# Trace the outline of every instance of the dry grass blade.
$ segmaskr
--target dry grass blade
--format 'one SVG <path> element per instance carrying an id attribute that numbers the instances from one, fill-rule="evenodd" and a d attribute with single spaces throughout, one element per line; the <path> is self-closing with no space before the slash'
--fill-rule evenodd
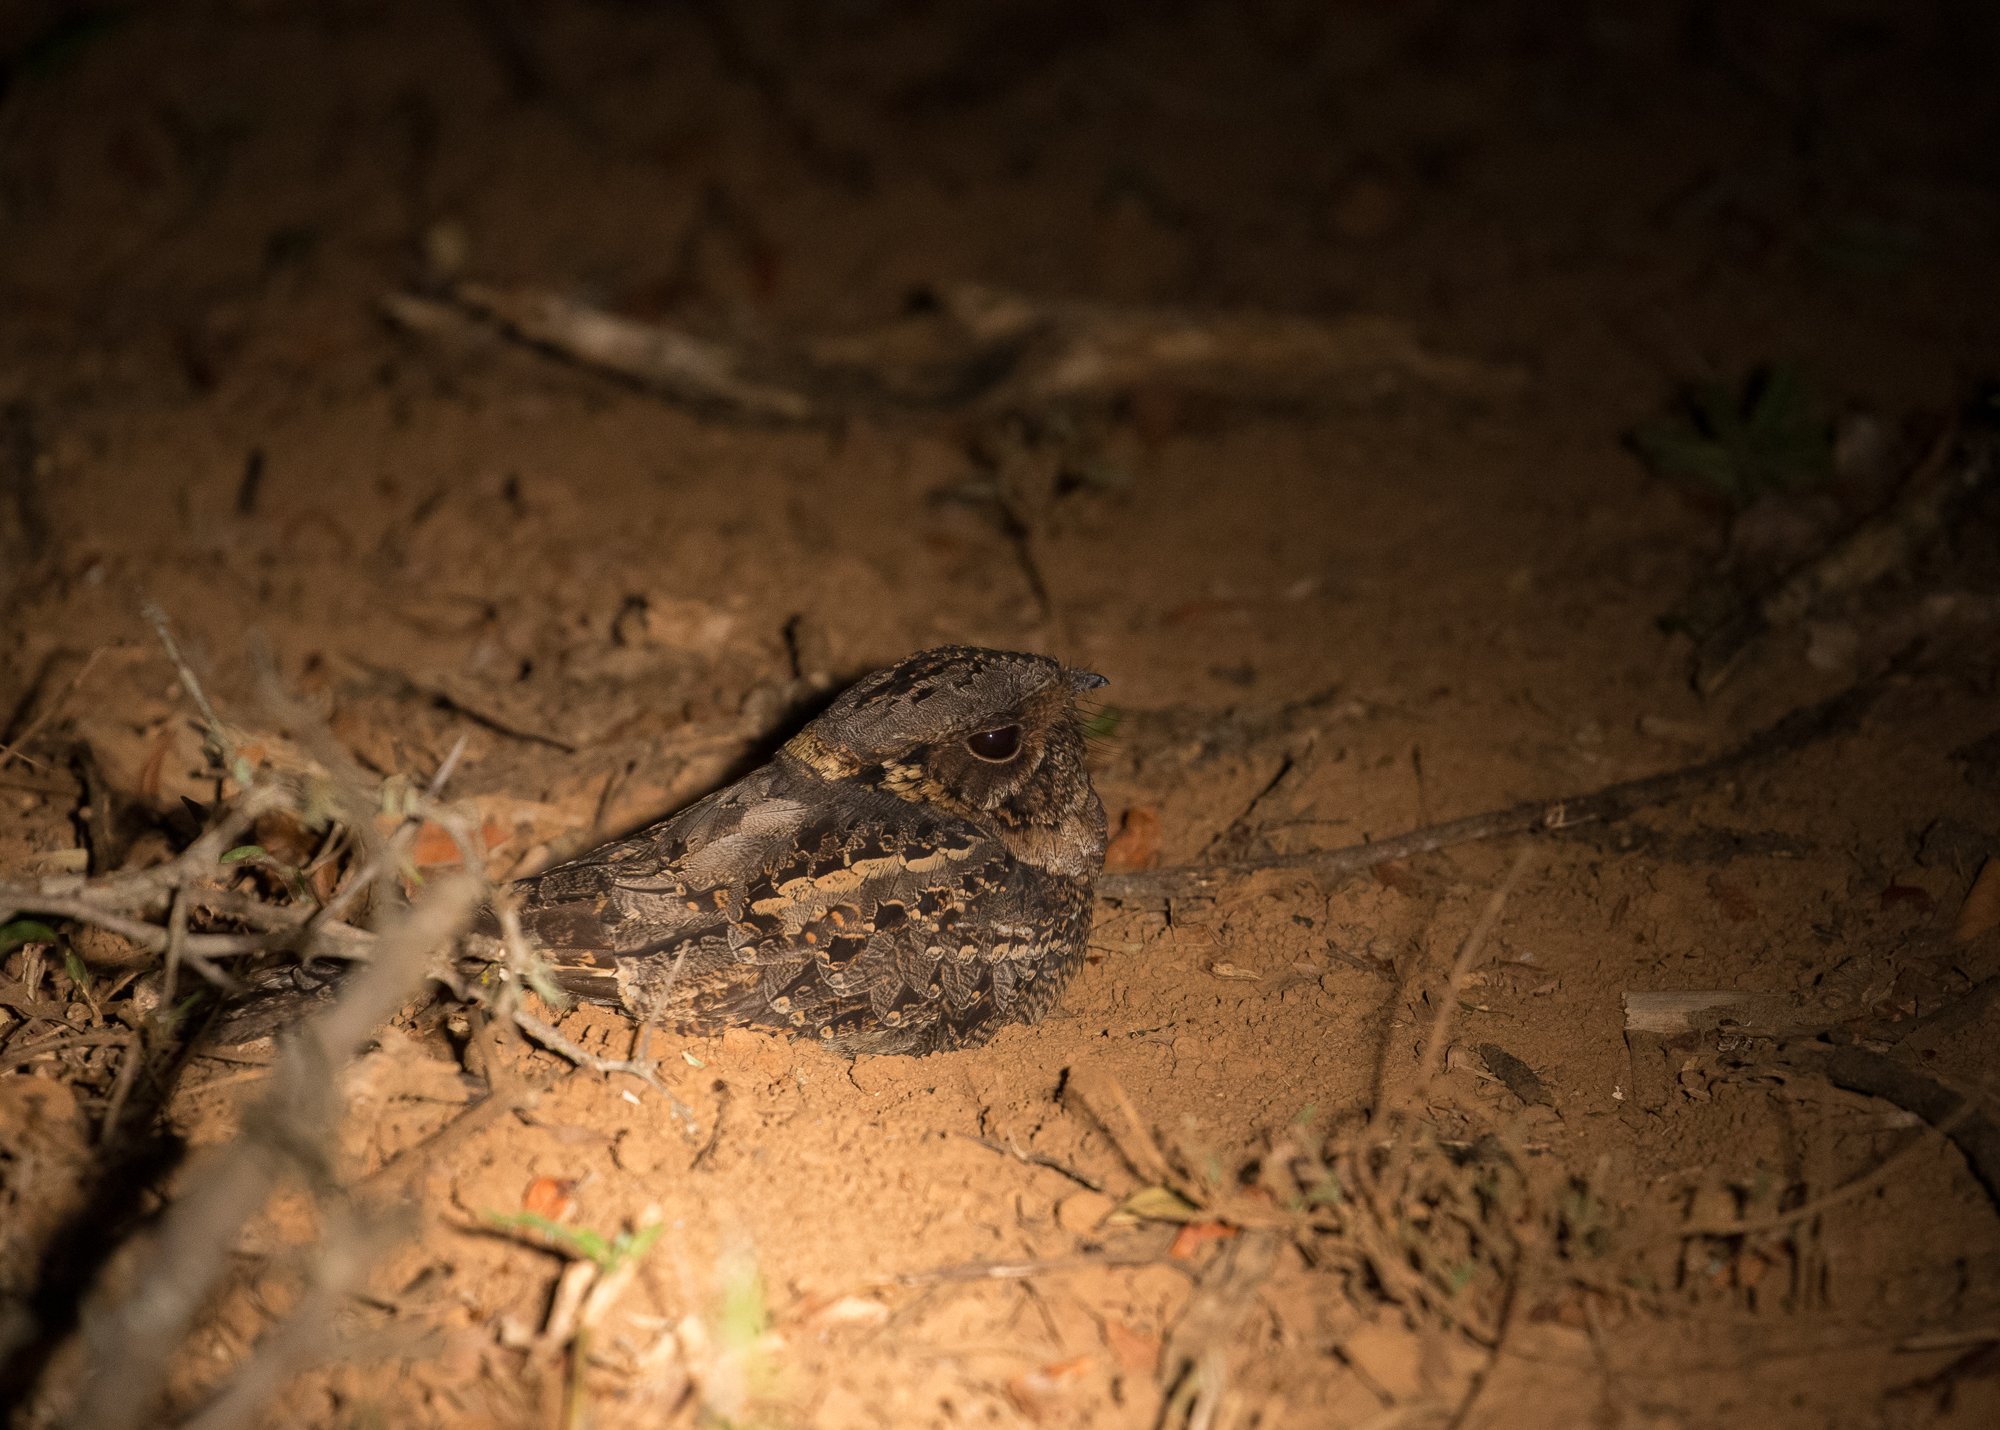
<path id="1" fill-rule="evenodd" d="M 107 648 L 101 646 L 93 649 L 59 694 L 39 711 L 11 744 L 0 748 L 0 770 L 4 770 L 11 760 L 19 758 L 25 763 L 39 768 L 39 764 L 20 752 L 29 743 L 45 724 L 59 712 L 83 682 Z"/>
<path id="2" fill-rule="evenodd" d="M 1194 1297 L 1169 1336 L 1161 1363 L 1162 1381 L 1177 1389 L 1162 1423 L 1166 1430 L 1205 1430 L 1214 1425 L 1228 1382 L 1227 1349 L 1277 1265 L 1284 1239 L 1274 1231 L 1252 1231 L 1233 1239 L 1202 1276 Z"/>
<path id="3" fill-rule="evenodd" d="M 1534 856 L 1534 845 L 1524 844 L 1459 950 L 1427 1041 L 1416 1080 L 1398 1100 L 1396 1115 L 1401 1115 L 1424 1098 L 1441 1065 L 1451 1022 L 1468 978 L 1478 962 L 1509 897 Z"/>
<path id="4" fill-rule="evenodd" d="M 1086 1067 L 1072 1070 L 1069 1088 L 1108 1135 L 1134 1173 L 1149 1184 L 1165 1184 L 1173 1180 L 1172 1170 L 1133 1103 L 1117 1078 L 1104 1069 Z"/>

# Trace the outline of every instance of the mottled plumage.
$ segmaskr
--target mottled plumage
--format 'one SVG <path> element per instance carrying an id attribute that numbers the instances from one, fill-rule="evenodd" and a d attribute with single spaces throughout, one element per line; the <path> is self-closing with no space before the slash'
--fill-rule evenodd
<path id="1" fill-rule="evenodd" d="M 921 1053 L 982 1043 L 1007 1022 L 1037 1023 L 1053 1006 L 1082 957 L 1105 840 L 1105 817 L 1087 773 L 1075 697 L 1104 679 L 1040 656 L 946 646 L 916 654 L 857 683 L 792 739 L 771 763 L 667 820 L 516 885 L 524 931 L 572 992 L 660 1024 L 700 1030 L 742 1025 L 810 1037 L 847 1053 Z"/>

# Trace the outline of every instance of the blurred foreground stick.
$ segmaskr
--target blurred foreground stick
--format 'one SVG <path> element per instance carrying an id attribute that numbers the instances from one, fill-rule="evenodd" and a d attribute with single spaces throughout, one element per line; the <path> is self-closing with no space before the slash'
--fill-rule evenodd
<path id="1" fill-rule="evenodd" d="M 1230 880 L 1268 870 L 1290 870 L 1314 878 L 1336 878 L 1360 873 L 1387 861 L 1515 833 L 1554 832 L 1589 824 L 1616 822 L 1639 810 L 1700 792 L 1751 764 L 1791 753 L 1853 727 L 1881 693 L 1886 681 L 1879 677 L 1861 682 L 1827 701 L 1792 712 L 1725 755 L 1690 767 L 1609 786 L 1596 792 L 1550 802 L 1536 802 L 1423 828 L 1389 839 L 1335 849 L 1275 855 L 1232 862 L 1102 874 L 1095 883 L 1098 896 L 1120 902 L 1158 906 L 1168 899 L 1210 894 Z"/>
<path id="2" fill-rule="evenodd" d="M 1511 399 L 1528 385 L 1523 370 L 1432 351 L 1398 320 L 1362 315 L 1323 320 L 1288 313 L 1179 309 L 1041 300 L 970 284 L 941 285 L 923 311 L 862 332 L 840 335 L 717 340 L 663 323 L 641 322 L 534 288 L 505 289 L 463 281 L 438 296 L 394 292 L 381 299 L 381 312 L 402 329 L 440 344 L 467 346 L 503 337 L 620 377 L 672 399 L 752 421 L 829 422 L 883 410 L 989 418 L 1107 404 L 1146 390 L 1261 404 L 1375 400 L 1415 388 L 1478 402 Z"/>
<path id="3" fill-rule="evenodd" d="M 85 1317 L 91 1370 L 85 1398 L 73 1423 L 99 1430 L 125 1430 L 154 1421 L 170 1360 L 227 1269 L 244 1226 L 266 1203 L 282 1173 L 290 1170 L 320 1198 L 326 1231 L 315 1281 L 321 1294 L 304 1297 L 288 1323 L 273 1334 L 195 1423 L 208 1427 L 247 1422 L 259 1402 L 308 1356 L 325 1353 L 332 1332 L 323 1319 L 367 1270 L 369 1235 L 331 1176 L 331 1141 L 340 1117 L 336 1075 L 368 1036 L 421 989 L 434 952 L 464 931 L 483 889 L 476 876 L 458 875 L 433 882 L 421 902 L 388 927 L 370 960 L 348 983 L 337 1003 L 284 1043 L 267 1096 L 246 1114 L 242 1135 L 216 1153 L 192 1176 L 165 1215 L 156 1247 L 126 1300 Z"/>

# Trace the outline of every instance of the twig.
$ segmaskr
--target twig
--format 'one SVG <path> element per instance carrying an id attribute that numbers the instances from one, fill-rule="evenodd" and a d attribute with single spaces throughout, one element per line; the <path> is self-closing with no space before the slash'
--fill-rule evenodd
<path id="1" fill-rule="evenodd" d="M 1161 1383 L 1166 1386 L 1192 1390 L 1192 1402 L 1183 1401 L 1186 1430 L 1213 1426 L 1228 1377 L 1226 1349 L 1277 1264 L 1283 1238 L 1272 1230 L 1247 1231 L 1233 1240 L 1203 1272 L 1193 1297 L 1166 1341 L 1160 1360 Z"/>
<path id="2" fill-rule="evenodd" d="M 510 1112 L 533 1107 L 547 1087 L 542 1082 L 512 1077 L 497 1080 L 491 1092 L 430 1137 L 402 1151 L 357 1183 L 357 1190 L 385 1190 L 397 1187 L 402 1179 Z"/>
<path id="3" fill-rule="evenodd" d="M 1422 1102 L 1442 1062 L 1449 1029 L 1465 981 L 1476 965 L 1508 898 L 1535 853 L 1534 844 L 1524 844 L 1457 953 L 1446 988 L 1437 1008 L 1415 1080 L 1387 1107 L 1385 1123 L 1393 1130 L 1407 1122 L 1409 1110 Z M 1386 1167 L 1362 1190 L 1373 1202 L 1378 1192 L 1399 1196 L 1412 1154 L 1412 1135 L 1403 1127 L 1395 1138 Z M 1387 1071 L 1387 1047 L 1384 1051 L 1384 1079 Z"/>
<path id="4" fill-rule="evenodd" d="M 21 1048 L 0 1052 L 0 1072 L 9 1071 L 14 1067 L 44 1057 L 53 1057 L 73 1047 L 105 1046 L 124 1042 L 131 1036 L 128 1032 L 121 1031 L 75 1034 L 55 1037 Z"/>
<path id="5" fill-rule="evenodd" d="M 0 909 L 17 909 L 77 919 L 115 932 L 155 954 L 166 953 L 171 938 L 167 929 L 103 909 L 79 897 L 43 895 L 14 886 L 0 885 Z M 240 986 L 232 977 L 214 966 L 209 959 L 286 948 L 295 941 L 295 934 L 281 933 L 238 935 L 188 935 L 182 946 L 181 958 L 209 980 L 233 991 Z"/>
<path id="6" fill-rule="evenodd" d="M 1143 1253 L 1124 1254 L 1103 1252 L 1017 1262 L 974 1262 L 922 1271 L 869 1278 L 860 1284 L 870 1287 L 905 1286 L 909 1287 L 951 1283 L 1018 1280 L 1083 1269 L 1171 1264 L 1157 1247 Z"/>
<path id="7" fill-rule="evenodd" d="M 162 1013 L 170 1013 L 173 1006 L 180 963 L 184 957 L 187 938 L 188 897 L 185 889 L 175 890 L 168 921 L 168 937 L 159 1006 Z"/>
<path id="8" fill-rule="evenodd" d="M 690 1173 L 699 1170 L 711 1162 L 718 1147 L 730 1098 L 729 1084 L 718 1078 L 712 1088 L 717 1101 L 714 1121 L 707 1141 L 690 1163 L 688 1169 Z"/>
<path id="9" fill-rule="evenodd" d="M 1824 1072 L 1836 1086 L 1878 1097 L 1920 1117 L 1959 1148 L 1971 1171 L 1996 1205 L 2000 1205 L 2000 1133 L 1974 1100 L 1965 1098 L 1913 1068 L 1901 1066 L 1894 1059 L 1853 1047 L 1844 1047 L 1827 1057 Z M 1736 1236 L 1768 1231 L 1811 1219 L 1828 1209 L 1877 1188 L 1929 1143 L 1922 1136 L 1891 1154 L 1866 1173 L 1795 1208 L 1746 1222 L 1717 1218 L 1686 1223 L 1673 1228 L 1675 1235 Z"/>
<path id="10" fill-rule="evenodd" d="M 1096 1121 L 1102 1126 L 1134 1173 L 1148 1183 L 1167 1184 L 1173 1180 L 1171 1169 L 1140 1115 L 1116 1077 L 1101 1068 L 1081 1068 L 1072 1073 L 1070 1086 Z M 1117 1110 L 1126 1125 L 1123 1135 L 1107 1114 L 1112 1107 Z"/>
<path id="11" fill-rule="evenodd" d="M 218 749 L 227 757 L 234 757 L 234 743 L 204 691 L 199 679 L 182 653 L 172 633 L 170 621 L 164 609 L 149 595 L 144 595 L 141 602 L 142 613 L 151 625 L 175 668 L 183 685 L 201 712 Z"/>
<path id="12" fill-rule="evenodd" d="M 100 1147 L 108 1145 L 114 1137 L 137 1071 L 144 1059 L 145 1049 L 143 1040 L 135 1033 L 127 1033 L 125 1041 L 125 1054 L 120 1066 L 99 1131 L 98 1143 Z"/>
<path id="13" fill-rule="evenodd" d="M 1879 1187 L 1916 1152 L 1930 1144 L 1920 1136 L 1885 1158 L 1868 1172 L 1795 1208 L 1748 1221 L 1734 1221 L 1724 1218 L 1712 1218 L 1681 1223 L 1670 1229 L 1675 1236 L 1737 1236 L 1766 1232 L 1814 1218 L 1830 1208 Z M 1964 1116 L 1968 1108 L 1964 1108 L 1937 1130 L 1946 1132 Z"/>
<path id="14" fill-rule="evenodd" d="M 1759 635 L 1797 624 L 1820 599 L 1865 588 L 1905 565 L 1944 530 L 1953 513 L 1964 508 L 1996 475 L 1995 443 L 1987 439 L 1963 443 L 1957 423 L 1948 424 L 1890 506 L 1830 546 L 1699 644 L 1694 661 L 1694 684 L 1706 695 L 1723 685 Z M 1954 454 L 1960 459 L 1952 471 L 1944 471 Z"/>
<path id="15" fill-rule="evenodd" d="M 304 1296 L 279 1327 L 260 1341 L 254 1353 L 204 1409 L 181 1426 L 179 1430 L 232 1430 L 255 1423 L 265 1404 L 292 1375 L 326 1357 L 334 1334 L 333 1319 L 345 1300 L 363 1287 L 368 1271 L 389 1240 L 383 1228 L 366 1226 L 347 1207 L 329 1208 L 328 1225 Z"/>
<path id="16" fill-rule="evenodd" d="M 1092 1191 L 1102 1193 L 1105 1187 L 1102 1179 L 1091 1177 L 1056 1159 L 1037 1154 L 1029 1154 L 1014 1146 L 1004 1146 L 988 1139 L 960 1132 L 951 1134 L 1024 1164 L 1042 1167 L 1051 1170 Z"/>
<path id="17" fill-rule="evenodd" d="M 1478 920 L 1459 950 L 1444 994 L 1435 1015 L 1416 1079 L 1399 1100 L 1399 1112 L 1422 1100 L 1441 1065 L 1448 1031 L 1467 978 L 1475 967 L 1512 891 L 1524 873 L 1535 852 L 1534 844 L 1522 845 L 1504 878 L 1489 899 Z"/>
<path id="18" fill-rule="evenodd" d="M 432 800 L 438 800 L 468 745 L 469 733 L 461 733 L 445 759 L 438 768 L 428 786 L 427 795 Z"/>
<path id="19" fill-rule="evenodd" d="M 75 691 L 108 647 L 99 646 L 92 651 L 58 696 L 35 715 L 26 728 L 12 743 L 0 749 L 0 770 L 4 770 L 9 761 L 17 756 L 29 765 L 39 768 L 40 763 L 19 752 L 31 741 L 42 725 L 58 711 Z"/>
<path id="20" fill-rule="evenodd" d="M 1587 824 L 1615 822 L 1643 809 L 1694 794 L 1739 771 L 1743 766 L 1790 753 L 1842 732 L 1859 721 L 1887 685 L 1880 677 L 1859 683 L 1829 700 L 1792 712 L 1722 757 L 1665 773 L 1611 785 L 1594 792 L 1550 802 L 1535 802 L 1418 829 L 1391 839 L 1327 850 L 1275 855 L 1227 863 L 1099 875 L 1095 887 L 1099 896 L 1122 901 L 1190 896 L 1211 891 L 1227 880 L 1269 870 L 1295 870 L 1317 878 L 1357 874 L 1386 861 L 1516 833 L 1565 830 Z"/>
<path id="21" fill-rule="evenodd" d="M 589 1053 L 553 1027 L 516 1008 L 511 1015 L 516 1025 L 544 1046 L 580 1066 L 602 1074 L 625 1073 L 641 1079 L 657 1090 L 665 1091 L 652 1066 L 638 1059 L 621 1060 L 605 1059 Z"/>

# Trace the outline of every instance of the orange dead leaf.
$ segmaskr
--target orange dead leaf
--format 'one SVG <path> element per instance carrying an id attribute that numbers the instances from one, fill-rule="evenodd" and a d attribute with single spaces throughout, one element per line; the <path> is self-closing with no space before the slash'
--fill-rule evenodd
<path id="1" fill-rule="evenodd" d="M 460 863 L 458 847 L 444 828 L 433 822 L 425 822 L 419 830 L 413 845 L 411 856 L 413 862 L 420 867 L 432 867 Z"/>
<path id="2" fill-rule="evenodd" d="M 1711 874 L 1707 882 L 1708 893 L 1726 919 L 1733 922 L 1747 922 L 1757 917 L 1757 907 L 1750 895 L 1739 886 L 1726 880 L 1719 874 Z"/>
<path id="3" fill-rule="evenodd" d="M 163 764 L 174 745 L 174 731 L 171 726 L 161 730 L 139 776 L 138 791 L 148 802 L 158 802 L 161 792 Z"/>
<path id="4" fill-rule="evenodd" d="M 1387 860 L 1371 866 L 1371 873 L 1378 883 L 1406 896 L 1414 893 L 1418 882 L 1403 860 Z"/>
<path id="5" fill-rule="evenodd" d="M 258 816 L 253 827 L 254 842 L 280 862 L 300 869 L 309 863 L 319 842 L 318 838 L 288 811 L 274 810 Z"/>
<path id="6" fill-rule="evenodd" d="M 2000 858 L 1988 857 L 1961 907 L 1954 935 L 1959 942 L 1968 942 L 2000 925 Z"/>
<path id="7" fill-rule="evenodd" d="M 1218 1221 L 1184 1223 L 1170 1249 L 1170 1256 L 1179 1259 L 1190 1259 L 1200 1247 L 1208 1242 L 1228 1240 L 1237 1235 L 1237 1228 Z"/>
<path id="8" fill-rule="evenodd" d="M 1134 807 L 1126 810 L 1121 817 L 1119 831 L 1107 847 L 1104 866 L 1107 871 L 1133 871 L 1157 867 L 1161 859 L 1161 821 L 1156 809 L 1149 807 Z"/>
<path id="9" fill-rule="evenodd" d="M 1134 1331 L 1115 1318 L 1107 1318 L 1103 1324 L 1103 1339 L 1121 1368 L 1130 1374 L 1149 1375 L 1156 1369 L 1160 1347 L 1159 1338 Z"/>
<path id="10" fill-rule="evenodd" d="M 563 1221 L 574 1208 L 572 1194 L 577 1181 L 541 1176 L 534 1179 L 523 1194 L 522 1203 L 523 1210 L 555 1222 Z"/>
<path id="11" fill-rule="evenodd" d="M 455 866 L 462 862 L 457 844 L 443 827 L 427 820 L 420 828 L 412 850 L 411 860 L 420 868 Z M 480 835 L 489 851 L 504 842 L 509 834 L 490 820 L 481 827 Z"/>

